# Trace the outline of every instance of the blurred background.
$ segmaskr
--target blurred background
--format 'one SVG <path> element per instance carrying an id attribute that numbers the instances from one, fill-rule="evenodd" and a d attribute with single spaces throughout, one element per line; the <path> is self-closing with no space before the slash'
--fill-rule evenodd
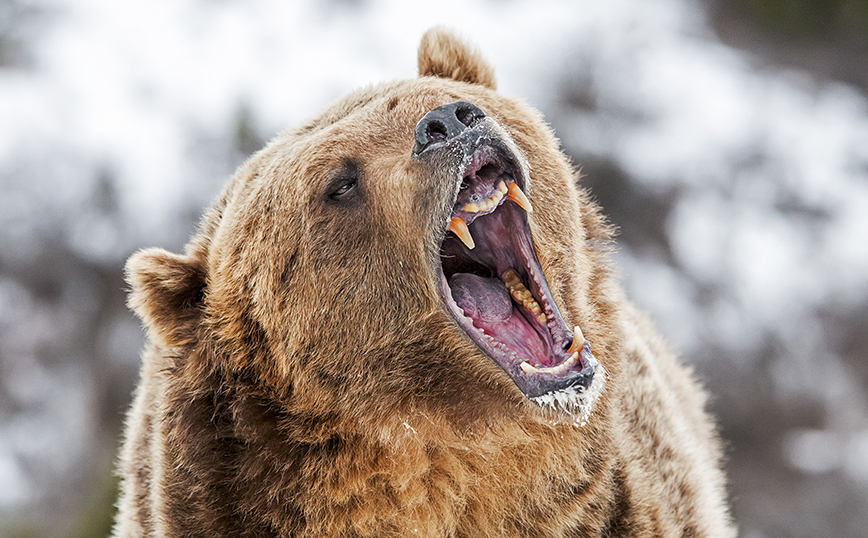
<path id="1" fill-rule="evenodd" d="M 282 129 L 299 123 L 354 87 L 415 75 L 418 38 L 432 24 L 447 24 L 474 42 L 496 68 L 501 92 L 523 98 L 543 112 L 620 233 L 616 260 L 627 291 L 656 321 L 712 393 L 711 405 L 725 438 L 733 509 L 743 538 L 868 536 L 868 90 L 868 0 L 754 0 L 442 1 L 420 5 L 398 0 L 315 1 L 148 0 L 0 0 L 0 536 L 95 537 L 109 533 L 117 484 L 112 475 L 122 422 L 137 376 L 143 331 L 124 305 L 123 262 L 135 249 L 153 245 L 180 252 L 204 209 L 239 163 Z"/>

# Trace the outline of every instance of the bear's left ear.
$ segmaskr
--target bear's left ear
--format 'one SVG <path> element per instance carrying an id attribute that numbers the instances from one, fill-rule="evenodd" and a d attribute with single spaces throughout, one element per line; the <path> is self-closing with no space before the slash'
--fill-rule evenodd
<path id="1" fill-rule="evenodd" d="M 436 27 L 427 31 L 422 38 L 418 53 L 418 66 L 420 76 L 433 76 L 452 79 L 473 84 L 479 84 L 496 90 L 496 83 L 493 69 L 482 57 L 479 53 L 449 31 L 441 27 Z"/>
<path id="2" fill-rule="evenodd" d="M 192 345 L 196 342 L 198 326 L 202 316 L 206 278 L 205 269 L 200 261 L 192 257 L 173 254 L 162 249 L 155 248 L 135 252 L 126 263 L 126 278 L 132 288 L 129 298 L 129 305 L 143 321 L 156 343 L 169 347 L 183 347 Z"/>

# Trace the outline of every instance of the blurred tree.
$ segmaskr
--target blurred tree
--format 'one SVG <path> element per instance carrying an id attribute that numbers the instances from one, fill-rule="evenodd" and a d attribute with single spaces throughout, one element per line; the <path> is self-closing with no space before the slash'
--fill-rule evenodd
<path id="1" fill-rule="evenodd" d="M 35 28 L 38 12 L 37 8 L 30 3 L 19 0 L 0 0 L 0 68 L 25 66 L 29 64 L 31 59 L 26 46 Z"/>
<path id="2" fill-rule="evenodd" d="M 789 37 L 806 38 L 824 38 L 841 31 L 864 35 L 868 29 L 868 0 L 722 0 L 722 4 L 729 4 L 731 8 L 739 10 L 763 28 Z"/>
<path id="3" fill-rule="evenodd" d="M 711 23 L 721 39 L 729 45 L 752 52 L 761 60 L 778 67 L 792 67 L 808 71 L 820 79 L 834 79 L 855 85 L 868 92 L 868 0 L 706 0 L 711 16 Z"/>

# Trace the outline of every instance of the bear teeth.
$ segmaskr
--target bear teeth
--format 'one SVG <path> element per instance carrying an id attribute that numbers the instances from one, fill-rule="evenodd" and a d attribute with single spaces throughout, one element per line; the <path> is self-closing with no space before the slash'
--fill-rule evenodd
<path id="1" fill-rule="evenodd" d="M 579 326 L 574 326 L 574 337 L 573 341 L 567 351 L 571 353 L 579 351 L 585 343 L 585 339 L 581 330 Z"/>
<path id="2" fill-rule="evenodd" d="M 513 201 L 528 213 L 533 211 L 530 202 L 523 192 L 514 181 L 510 181 L 508 186 L 505 181 L 501 180 L 491 196 L 486 200 L 479 202 L 469 202 L 460 210 L 469 215 L 476 215 L 480 213 L 489 213 L 499 206 L 505 198 Z M 475 249 L 475 243 L 469 230 L 467 221 L 464 217 L 457 215 L 450 220 L 448 230 L 453 232 L 469 250 Z M 537 317 L 542 324 L 546 321 L 542 314 Z M 472 222 L 473 218 L 467 217 Z"/>
<path id="3" fill-rule="evenodd" d="M 488 198 L 488 199 L 478 203 L 471 202 L 466 204 L 462 210 L 468 213 L 477 213 L 483 211 L 488 211 L 494 208 L 498 205 L 509 190 L 505 182 L 501 180 L 497 188 L 492 196 Z"/>
<path id="4" fill-rule="evenodd" d="M 511 296 L 533 314 L 540 323 L 545 323 L 547 318 L 537 300 L 521 281 L 517 273 L 513 268 L 504 273 L 502 278 L 509 291 Z"/>
<path id="5" fill-rule="evenodd" d="M 469 231 L 468 225 L 459 215 L 451 219 L 448 229 L 454 233 L 462 242 L 467 248 L 471 250 L 475 248 L 475 244 Z"/>
<path id="6" fill-rule="evenodd" d="M 515 182 L 511 182 L 508 188 L 509 195 L 506 197 L 517 204 L 528 213 L 532 213 L 533 209 L 529 200 L 523 192 L 517 185 Z"/>
<path id="7" fill-rule="evenodd" d="M 527 374 L 534 373 L 538 373 L 539 371 L 540 370 L 533 366 L 527 361 L 523 361 L 520 365 L 521 369 Z"/>
<path id="8" fill-rule="evenodd" d="M 527 374 L 536 373 L 544 373 L 554 375 L 562 374 L 575 365 L 579 358 L 579 352 L 575 351 L 569 358 L 559 365 L 552 367 L 534 366 L 527 361 L 523 361 L 520 365 L 521 369 Z"/>

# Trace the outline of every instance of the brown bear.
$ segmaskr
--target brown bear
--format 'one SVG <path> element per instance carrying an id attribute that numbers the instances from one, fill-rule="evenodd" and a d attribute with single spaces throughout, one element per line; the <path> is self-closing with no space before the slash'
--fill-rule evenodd
<path id="1" fill-rule="evenodd" d="M 152 248 L 134 254 L 127 265 L 131 305 L 148 329 L 149 341 L 121 455 L 122 493 L 114 536 L 214 537 L 427 536 L 431 537 L 546 536 L 732 537 L 735 532 L 728 516 L 719 444 L 700 389 L 645 318 L 623 297 L 609 269 L 612 229 L 577 181 L 578 176 L 539 114 L 520 101 L 496 93 L 492 68 L 475 52 L 445 30 L 435 29 L 424 35 L 419 52 L 419 78 L 365 88 L 349 95 L 309 122 L 276 138 L 241 167 L 206 215 L 183 256 Z"/>

